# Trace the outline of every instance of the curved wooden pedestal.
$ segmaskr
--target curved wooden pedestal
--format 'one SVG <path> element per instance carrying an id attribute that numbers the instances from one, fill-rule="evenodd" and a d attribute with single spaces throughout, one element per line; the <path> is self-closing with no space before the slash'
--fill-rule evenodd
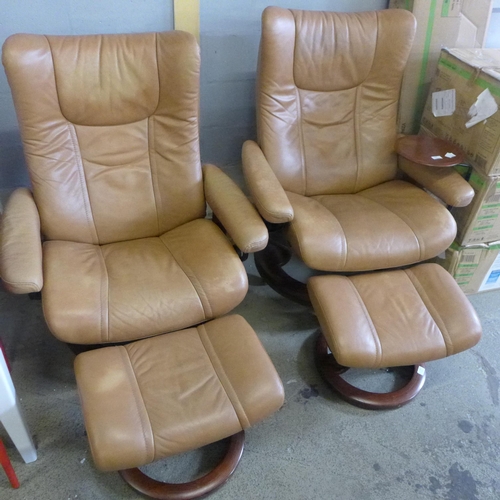
<path id="1" fill-rule="evenodd" d="M 265 249 L 254 254 L 255 265 L 262 279 L 274 290 L 281 295 L 293 301 L 303 305 L 311 305 L 306 285 L 287 274 L 282 268 L 290 259 L 292 254 L 290 250 L 284 246 L 270 239 L 269 243 Z M 270 236 L 272 239 L 272 232 Z"/>
<path id="2" fill-rule="evenodd" d="M 425 381 L 425 369 L 423 364 L 414 365 L 413 375 L 408 384 L 402 388 L 392 392 L 386 393 L 374 393 L 354 387 L 342 378 L 340 375 L 350 368 L 339 365 L 336 361 L 334 357 L 329 351 L 326 339 L 320 331 L 315 348 L 315 362 L 318 370 L 323 378 L 343 400 L 349 403 L 362 408 L 375 410 L 394 409 L 402 406 L 413 400 L 422 388 Z"/>
<path id="3" fill-rule="evenodd" d="M 243 452 L 245 439 L 244 430 L 227 438 L 229 442 L 227 453 L 219 464 L 211 471 L 205 475 L 193 481 L 186 483 L 176 484 L 166 483 L 152 479 L 137 468 L 130 469 L 119 471 L 119 473 L 128 484 L 137 491 L 151 498 L 162 500 L 187 500 L 200 498 L 211 493 L 225 483 L 234 472 L 241 458 Z"/>

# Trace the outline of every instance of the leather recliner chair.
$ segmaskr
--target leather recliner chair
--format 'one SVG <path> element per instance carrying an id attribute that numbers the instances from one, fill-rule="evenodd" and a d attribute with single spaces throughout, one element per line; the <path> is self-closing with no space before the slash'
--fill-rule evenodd
<path id="1" fill-rule="evenodd" d="M 41 292 L 44 315 L 52 334 L 68 344 L 93 345 L 117 344 L 144 339 L 134 343 L 79 354 L 75 367 L 91 448 L 101 470 L 120 470 L 127 481 L 142 492 L 158 495 L 166 487 L 165 498 L 195 498 L 222 484 L 236 467 L 243 449 L 243 429 L 278 409 L 283 401 L 283 386 L 252 329 L 238 316 L 217 319 L 196 328 L 186 329 L 226 314 L 242 301 L 248 289 L 247 275 L 233 243 L 244 253 L 258 251 L 267 245 L 268 232 L 257 211 L 233 181 L 214 165 L 200 165 L 198 118 L 199 108 L 199 48 L 193 36 L 180 31 L 126 35 L 64 36 L 12 35 L 3 46 L 3 61 L 13 95 L 32 187 L 14 190 L 2 216 L 1 275 L 5 287 L 16 294 Z M 205 479 L 186 485 L 159 485 L 136 468 L 155 459 L 195 448 L 232 435 L 231 445 L 224 461 Z M 207 201 L 215 214 L 217 223 L 205 218 Z M 247 374 L 259 366 L 258 377 Z"/>
<path id="2" fill-rule="evenodd" d="M 294 253 L 312 270 L 349 274 L 405 266 L 432 258 L 446 249 L 455 238 L 456 224 L 447 209 L 419 186 L 425 187 L 448 205 L 465 207 L 473 198 L 473 189 L 452 169 L 440 169 L 418 165 L 396 155 L 398 101 L 403 73 L 415 32 L 415 17 L 407 11 L 394 9 L 375 12 L 344 13 L 301 11 L 270 7 L 263 13 L 257 89 L 257 142 L 247 140 L 242 151 L 244 175 L 255 204 L 263 218 L 269 223 L 271 238 L 268 247 L 255 255 L 257 269 L 267 283 L 284 296 L 302 303 L 310 303 L 305 285 L 287 274 L 282 268 Z M 402 180 L 402 171 L 413 181 Z"/>
<path id="3" fill-rule="evenodd" d="M 3 57 L 17 112 L 33 191 L 23 188 L 14 191 L 5 210 L 1 259 L 3 282 L 12 293 L 42 292 L 43 311 L 50 330 L 61 341 L 77 344 L 103 344 L 129 341 L 191 326 L 224 314 L 241 302 L 249 287 L 244 267 L 225 234 L 211 220 L 205 219 L 207 201 L 243 253 L 258 250 L 267 244 L 267 232 L 256 212 L 234 183 L 215 166 L 200 166 L 198 134 L 199 78 L 199 52 L 195 40 L 183 32 L 114 36 L 48 37 L 16 34 L 4 44 Z"/>

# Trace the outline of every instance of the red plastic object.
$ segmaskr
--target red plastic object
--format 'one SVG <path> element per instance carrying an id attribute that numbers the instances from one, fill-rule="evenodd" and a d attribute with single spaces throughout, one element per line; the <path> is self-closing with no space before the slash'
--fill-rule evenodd
<path id="1" fill-rule="evenodd" d="M 9 480 L 12 487 L 16 489 L 19 488 L 20 484 L 15 472 L 13 468 L 4 445 L 0 439 L 0 462 Z"/>

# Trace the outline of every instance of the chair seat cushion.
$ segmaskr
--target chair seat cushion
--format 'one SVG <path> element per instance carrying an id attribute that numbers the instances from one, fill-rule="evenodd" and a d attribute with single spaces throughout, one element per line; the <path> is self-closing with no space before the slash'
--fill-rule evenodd
<path id="1" fill-rule="evenodd" d="M 127 345 L 101 348 L 78 355 L 75 361 L 75 370 L 87 432 L 96 466 L 103 470 L 119 470 L 140 466 L 158 459 L 200 447 L 237 433 L 278 410 L 283 403 L 284 393 L 280 378 L 254 331 L 242 317 L 234 315 L 214 320 L 201 326 L 138 341 Z"/>
<path id="2" fill-rule="evenodd" d="M 294 218 L 289 227 L 288 238 L 294 250 L 310 268 L 324 271 L 353 272 L 397 267 L 416 263 L 434 257 L 449 247 L 456 235 L 456 223 L 446 208 L 422 190 L 404 181 L 394 180 L 354 194 L 326 195 L 307 197 L 292 193 L 287 193 L 294 210 Z"/>
<path id="3" fill-rule="evenodd" d="M 442 358 L 465 350 L 475 345 L 481 338 L 481 326 L 473 307 L 449 273 L 436 264 L 423 264 L 403 270 L 384 271 L 351 276 L 329 275 L 311 277 L 308 282 L 308 291 L 324 335 L 337 362 L 347 367 L 370 368 L 411 365 Z"/>
<path id="4" fill-rule="evenodd" d="M 69 343 L 92 344 L 130 341 L 191 326 L 227 313 L 244 299 L 248 286 L 245 269 L 230 243 L 219 228 L 211 220 L 197 219 L 157 237 L 114 243 L 100 246 L 90 244 L 62 241 L 50 241 L 43 243 L 44 281 L 42 296 L 45 318 L 50 329 L 57 338 Z"/>

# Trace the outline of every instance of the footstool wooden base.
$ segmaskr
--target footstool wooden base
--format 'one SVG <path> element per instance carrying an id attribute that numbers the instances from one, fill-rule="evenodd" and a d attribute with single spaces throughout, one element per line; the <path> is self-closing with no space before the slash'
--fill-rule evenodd
<path id="1" fill-rule="evenodd" d="M 227 438 L 229 445 L 227 451 L 221 462 L 212 470 L 202 477 L 186 483 L 168 483 L 155 480 L 145 474 L 138 468 L 129 469 L 118 471 L 122 478 L 133 488 L 137 491 L 149 497 L 161 500 L 184 500 L 200 498 L 214 491 L 226 482 L 236 469 L 243 454 L 245 439 L 244 431 L 242 431 Z"/>
<path id="2" fill-rule="evenodd" d="M 349 403 L 362 408 L 378 410 L 399 408 L 413 400 L 420 391 L 425 383 L 426 373 L 424 365 L 422 364 L 413 365 L 412 376 L 406 385 L 398 390 L 386 393 L 376 393 L 360 389 L 347 382 L 341 375 L 346 372 L 350 368 L 341 365 L 337 362 L 329 348 L 326 339 L 320 330 L 315 347 L 315 360 L 316 366 L 322 377 L 343 400 Z"/>
<path id="3" fill-rule="evenodd" d="M 254 331 L 242 317 L 234 315 L 214 320 L 197 327 L 142 340 L 123 346 L 107 347 L 79 354 L 75 360 L 75 370 L 87 432 L 94 461 L 98 468 L 105 471 L 119 471 L 124 480 L 138 491 L 153 498 L 168 500 L 185 500 L 205 496 L 223 484 L 233 473 L 242 455 L 244 444 L 244 429 L 275 412 L 283 405 L 284 393 L 281 381 Z M 143 465 L 173 455 L 185 452 L 227 438 L 229 442 L 227 453 L 217 467 L 206 475 L 188 483 L 171 484 L 153 480 L 137 468 Z"/>
<path id="4" fill-rule="evenodd" d="M 357 406 L 369 409 L 389 409 L 399 407 L 414 399 L 425 383 L 425 370 L 423 363 L 461 352 L 475 345 L 481 337 L 481 327 L 473 307 L 450 275 L 437 264 L 422 264 L 403 270 L 385 271 L 349 277 L 337 275 L 315 276 L 308 281 L 308 290 L 323 333 L 317 340 L 315 351 L 316 364 L 321 375 L 334 390 L 345 400 Z M 348 367 L 378 369 L 397 366 L 413 366 L 413 374 L 407 385 L 395 391 L 383 394 L 364 391 L 349 384 L 341 375 Z"/>

